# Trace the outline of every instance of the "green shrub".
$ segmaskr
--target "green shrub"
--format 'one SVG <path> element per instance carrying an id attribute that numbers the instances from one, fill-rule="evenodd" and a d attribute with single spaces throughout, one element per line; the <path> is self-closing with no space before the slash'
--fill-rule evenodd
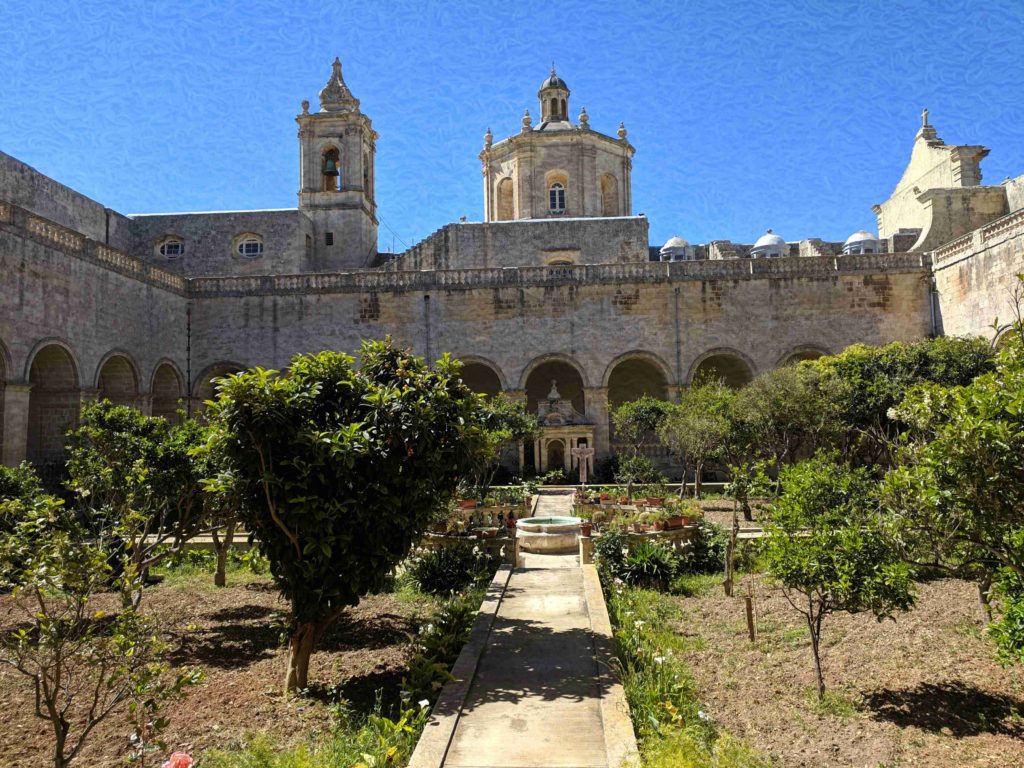
<path id="1" fill-rule="evenodd" d="M 442 596 L 449 595 L 462 590 L 477 582 L 487 581 L 493 573 L 487 555 L 470 544 L 460 543 L 428 552 L 415 558 L 409 563 L 408 572 L 419 590 L 427 594 Z"/>
<path id="2" fill-rule="evenodd" d="M 416 639 L 418 651 L 410 661 L 407 672 L 402 681 L 403 697 L 411 701 L 425 700 L 434 702 L 443 685 L 452 679 L 449 670 L 468 640 L 481 598 L 479 591 L 455 597 L 443 603 L 430 622 L 422 628 Z"/>
<path id="3" fill-rule="evenodd" d="M 14 467 L 0 466 L 0 501 L 11 500 L 26 500 L 42 492 L 41 482 L 32 466 L 26 462 Z"/>
<path id="4" fill-rule="evenodd" d="M 668 548 L 658 543 L 647 541 L 641 541 L 626 556 L 623 568 L 623 578 L 629 585 L 665 590 L 675 574 L 677 568 L 676 557 Z"/>
<path id="5" fill-rule="evenodd" d="M 679 568 L 682 573 L 693 574 L 715 573 L 724 570 L 727 541 L 727 536 L 724 530 L 719 526 L 700 518 L 696 525 L 696 535 L 691 541 L 691 547 L 679 558 Z"/>
<path id="6" fill-rule="evenodd" d="M 595 563 L 599 573 L 606 583 L 616 578 L 622 578 L 626 559 L 625 548 L 627 544 L 628 538 L 623 532 L 617 529 L 609 529 L 595 540 Z"/>

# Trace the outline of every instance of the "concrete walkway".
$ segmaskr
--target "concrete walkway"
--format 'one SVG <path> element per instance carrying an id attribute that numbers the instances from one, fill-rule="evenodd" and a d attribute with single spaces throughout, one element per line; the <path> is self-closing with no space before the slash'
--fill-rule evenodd
<path id="1" fill-rule="evenodd" d="M 433 747 L 420 743 L 410 766 L 447 766 L 451 768 L 617 768 L 635 755 L 636 745 L 621 689 L 609 677 L 605 658 L 610 651 L 610 629 L 603 600 L 592 565 L 580 569 L 577 555 L 525 555 L 522 566 L 512 570 L 489 624 L 476 655 L 475 669 L 470 679 L 459 680 L 460 664 L 456 664 L 454 690 L 462 686 L 460 706 L 452 702 L 447 686 L 435 710 L 435 716 L 447 697 L 450 725 L 432 733 L 429 725 L 422 741 L 434 740 Z M 571 514 L 572 495 L 542 495 L 535 516 Z"/>

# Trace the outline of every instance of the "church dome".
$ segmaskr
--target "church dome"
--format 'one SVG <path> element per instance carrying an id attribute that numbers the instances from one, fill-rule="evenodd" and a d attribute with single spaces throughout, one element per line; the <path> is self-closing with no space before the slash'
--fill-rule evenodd
<path id="1" fill-rule="evenodd" d="M 845 242 L 842 249 L 843 254 L 853 254 L 876 253 L 880 252 L 879 243 L 879 239 L 875 234 L 865 230 L 859 230 L 851 235 Z"/>
<path id="2" fill-rule="evenodd" d="M 874 234 L 865 230 L 859 230 L 851 235 L 845 242 L 844 246 L 867 241 L 877 242 L 877 235 Z"/>
<path id="3" fill-rule="evenodd" d="M 751 257 L 775 257 L 786 256 L 789 252 L 788 245 L 782 237 L 774 233 L 770 229 L 756 241 L 752 248 L 750 253 Z"/>
<path id="4" fill-rule="evenodd" d="M 760 237 L 755 243 L 753 247 L 754 250 L 764 248 L 768 248 L 774 246 L 786 246 L 786 241 L 782 237 L 774 233 L 769 229 L 766 234 Z"/>
<path id="5" fill-rule="evenodd" d="M 551 74 L 541 85 L 540 88 L 541 91 L 552 88 L 564 90 L 568 91 L 569 89 L 565 81 L 558 77 L 553 68 Z"/>
<path id="6" fill-rule="evenodd" d="M 659 252 L 660 257 L 662 261 L 679 261 L 688 260 L 692 255 L 692 250 L 688 241 L 678 236 L 673 236 L 663 245 Z"/>

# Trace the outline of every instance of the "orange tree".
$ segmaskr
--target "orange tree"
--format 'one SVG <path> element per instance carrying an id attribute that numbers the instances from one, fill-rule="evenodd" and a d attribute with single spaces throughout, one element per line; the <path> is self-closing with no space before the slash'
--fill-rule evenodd
<path id="1" fill-rule="evenodd" d="M 287 375 L 258 368 L 225 378 L 208 414 L 213 428 L 210 446 L 231 470 L 241 502 L 240 517 L 267 557 L 276 586 L 291 605 L 289 657 L 285 691 L 307 688 L 309 659 L 319 640 L 347 607 L 357 604 L 360 597 L 378 588 L 434 518 L 448 504 L 460 479 L 472 471 L 487 442 L 482 416 L 483 401 L 460 380 L 458 363 L 445 356 L 433 368 L 387 341 L 363 343 L 358 367 L 351 356 L 330 352 L 294 357 Z"/>

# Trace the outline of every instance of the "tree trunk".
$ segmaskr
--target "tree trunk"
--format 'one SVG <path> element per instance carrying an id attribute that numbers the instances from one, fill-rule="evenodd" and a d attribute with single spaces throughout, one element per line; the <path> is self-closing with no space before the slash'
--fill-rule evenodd
<path id="1" fill-rule="evenodd" d="M 226 569 L 228 552 L 233 542 L 233 537 L 236 525 L 236 521 L 232 521 L 225 526 L 224 537 L 222 541 L 218 535 L 216 530 L 213 531 L 213 538 L 217 555 L 217 564 L 214 579 L 214 583 L 216 587 L 226 587 Z"/>
<path id="2" fill-rule="evenodd" d="M 702 474 L 703 462 L 697 462 L 695 466 L 695 476 L 694 481 L 695 485 L 694 496 L 698 500 L 702 498 Z"/>
<path id="3" fill-rule="evenodd" d="M 978 590 L 980 606 L 982 611 L 983 617 L 987 624 L 991 624 L 992 620 L 992 609 L 990 599 L 990 591 L 993 579 L 991 574 L 986 574 L 978 584 Z"/>
<path id="4" fill-rule="evenodd" d="M 819 702 L 823 699 L 825 688 L 821 666 L 819 645 L 820 639 L 820 624 L 813 621 L 809 613 L 807 618 L 811 641 L 816 677 L 818 697 Z"/>
<path id="5" fill-rule="evenodd" d="M 285 693 L 291 693 L 308 687 L 308 670 L 310 658 L 314 648 L 318 625 L 311 622 L 299 623 L 291 635 L 289 643 L 289 654 L 285 685 Z"/>

